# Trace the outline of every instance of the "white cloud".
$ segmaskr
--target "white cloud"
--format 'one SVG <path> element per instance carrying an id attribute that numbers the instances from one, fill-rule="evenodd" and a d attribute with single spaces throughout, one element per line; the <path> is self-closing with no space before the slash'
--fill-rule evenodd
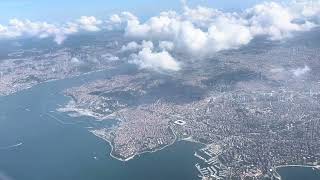
<path id="1" fill-rule="evenodd" d="M 23 37 L 32 37 L 43 38 L 52 37 L 57 44 L 61 44 L 66 39 L 68 35 L 76 33 L 80 31 L 98 31 L 101 29 L 98 27 L 101 23 L 101 21 L 92 16 L 86 17 L 88 16 L 83 16 L 74 22 L 70 22 L 63 25 L 58 25 L 52 24 L 45 22 L 40 22 L 27 20 L 11 19 L 7 25 L 0 25 L 0 39 L 9 39 Z"/>
<path id="2" fill-rule="evenodd" d="M 50 24 L 46 22 L 33 22 L 29 20 L 25 20 L 11 19 L 8 25 L 6 26 L 1 26 L 0 29 L 0 38 L 15 38 L 23 36 L 37 37 L 40 38 L 53 37 L 55 41 L 59 44 L 60 43 L 65 39 L 68 34 L 72 33 L 72 29 L 69 28 L 71 27 L 65 27 L 59 28 L 56 26 L 52 24 Z"/>
<path id="3" fill-rule="evenodd" d="M 308 30 L 313 26 L 313 22 L 307 22 L 302 24 L 294 23 L 295 19 L 301 18 L 300 14 L 293 13 L 292 6 L 286 6 L 273 2 L 266 2 L 261 4 L 257 5 L 250 9 L 246 10 L 246 18 L 248 19 L 249 27 L 253 33 L 253 34 L 258 35 L 268 35 L 271 39 L 276 40 L 282 39 L 290 36 L 292 32 L 299 31 L 304 31 Z"/>
<path id="4" fill-rule="evenodd" d="M 102 21 L 92 16 L 82 16 L 77 20 L 60 25 L 43 22 L 35 22 L 28 20 L 24 20 L 12 19 L 8 25 L 0 25 L 0 38 L 14 38 L 26 36 L 42 38 L 51 37 L 60 45 L 69 35 L 82 31 L 98 31 L 103 29 L 114 30 L 125 30 L 125 36 L 141 41 L 144 40 L 153 42 L 159 44 L 159 48 L 165 51 L 175 51 L 198 57 L 203 57 L 211 55 L 218 51 L 238 48 L 249 43 L 253 39 L 257 36 L 266 36 L 273 40 L 279 40 L 290 37 L 295 31 L 306 31 L 320 24 L 320 0 L 301 0 L 289 3 L 265 2 L 247 9 L 242 12 L 223 12 L 219 10 L 211 8 L 199 6 L 192 8 L 188 6 L 186 1 L 182 1 L 184 11 L 180 13 L 174 11 L 162 12 L 157 16 L 152 17 L 144 22 L 140 22 L 136 16 L 129 12 L 123 12 L 119 14 L 112 15 L 108 20 Z"/>
<path id="5" fill-rule="evenodd" d="M 140 48 L 140 45 L 134 41 L 131 41 L 133 42 L 129 42 L 127 45 L 123 45 L 121 49 L 122 52 L 130 51 L 134 51 Z"/>
<path id="6" fill-rule="evenodd" d="M 158 16 L 152 17 L 147 21 L 142 23 L 136 18 L 126 19 L 126 23 L 123 22 L 125 18 L 119 18 L 113 17 L 114 21 L 120 22 L 126 24 L 125 31 L 125 35 L 131 38 L 135 38 L 138 40 L 150 40 L 154 42 L 158 42 L 165 41 L 173 43 L 174 50 L 196 56 L 209 56 L 218 51 L 238 48 L 249 43 L 257 36 L 266 36 L 273 40 L 279 40 L 290 37 L 295 31 L 306 31 L 320 24 L 315 19 L 319 19 L 320 5 L 320 1 L 302 1 L 305 3 L 299 3 L 295 2 L 284 4 L 273 2 L 265 2 L 243 11 L 239 13 L 226 13 L 215 9 L 199 6 L 195 8 L 191 8 L 187 6 L 186 1 L 183 1 L 184 7 L 184 12 L 180 14 L 172 11 L 167 12 L 163 12 Z"/>
<path id="7" fill-rule="evenodd" d="M 171 56 L 168 52 L 164 50 L 159 52 L 154 51 L 152 47 L 148 46 L 145 46 L 141 51 L 136 54 L 132 54 L 131 57 L 130 63 L 137 64 L 140 68 L 147 69 L 152 69 L 158 71 L 176 71 L 180 70 L 180 64 L 176 61 L 174 57 Z"/>
<path id="8" fill-rule="evenodd" d="M 126 35 L 131 37 L 150 40 L 165 41 L 171 41 L 178 52 L 179 51 L 186 52 L 192 55 L 200 56 L 206 56 L 218 51 L 233 48 L 237 48 L 242 45 L 247 44 L 253 37 L 248 27 L 241 21 L 235 18 L 220 17 L 216 18 L 212 24 L 208 26 L 206 30 L 204 30 L 190 21 L 182 19 L 173 15 L 169 16 L 163 13 L 158 17 L 154 17 L 147 21 L 146 23 L 142 24 L 138 21 L 128 22 L 128 25 L 126 29 Z"/>
<path id="9" fill-rule="evenodd" d="M 210 54 L 210 52 L 237 48 L 241 46 L 249 43 L 253 38 L 253 37 L 250 31 L 244 24 L 244 23 L 237 19 L 233 18 L 220 17 L 215 20 L 215 21 L 214 25 L 211 25 L 208 30 L 207 41 L 209 42 L 202 48 L 205 48 L 207 52 L 206 53 L 206 54 Z"/>
<path id="10" fill-rule="evenodd" d="M 110 53 L 105 53 L 107 54 L 102 55 L 102 58 L 107 61 L 117 61 L 121 59 L 117 56 L 114 56 L 114 55 Z"/>
<path id="11" fill-rule="evenodd" d="M 318 0 L 305 0 L 301 1 L 293 1 L 291 4 L 291 12 L 295 14 L 299 17 L 305 19 L 307 19 L 313 21 L 317 21 L 319 24 L 320 16 L 320 1 Z"/>
<path id="12" fill-rule="evenodd" d="M 279 80 L 284 80 L 294 78 L 298 78 L 303 76 L 310 72 L 311 70 L 309 66 L 305 65 L 304 67 L 300 67 L 295 69 L 286 69 L 282 67 L 276 67 L 270 70 L 270 76 L 272 79 Z"/>
<path id="13" fill-rule="evenodd" d="M 74 64 L 80 64 L 83 62 L 81 61 L 76 57 L 74 57 L 70 59 L 70 62 Z"/>
<path id="14" fill-rule="evenodd" d="M 109 30 L 120 30 L 124 29 L 127 25 L 128 22 L 138 21 L 138 18 L 136 16 L 129 12 L 123 12 L 120 14 L 115 14 L 111 16 L 110 17 L 106 22 L 107 28 Z"/>
<path id="15" fill-rule="evenodd" d="M 197 7 L 193 9 L 185 5 L 184 6 L 184 11 L 182 15 L 182 18 L 189 21 L 193 23 L 199 27 L 206 28 L 208 27 L 216 17 L 228 16 L 232 16 L 231 14 L 222 12 L 216 9 L 208 8 L 209 7 L 197 6 Z"/>
<path id="16" fill-rule="evenodd" d="M 126 45 L 122 46 L 121 50 L 122 52 L 133 51 L 142 50 L 140 49 L 146 48 L 153 49 L 154 47 L 153 43 L 150 41 L 143 41 L 141 42 L 143 43 L 139 44 L 134 41 L 133 41 L 131 42 L 130 42 Z"/>
<path id="17" fill-rule="evenodd" d="M 159 44 L 159 48 L 162 50 L 170 51 L 174 50 L 174 43 L 169 41 L 160 41 Z"/>
<path id="18" fill-rule="evenodd" d="M 82 16 L 78 21 L 78 23 L 80 27 L 81 28 L 87 31 L 98 31 L 101 29 L 98 26 L 103 23 L 101 22 L 103 21 L 98 20 L 93 16 Z"/>
<path id="19" fill-rule="evenodd" d="M 292 71 L 294 75 L 294 76 L 299 77 L 300 77 L 305 74 L 309 72 L 310 71 L 312 70 L 307 66 L 303 67 L 305 68 L 299 68 L 292 70 Z"/>

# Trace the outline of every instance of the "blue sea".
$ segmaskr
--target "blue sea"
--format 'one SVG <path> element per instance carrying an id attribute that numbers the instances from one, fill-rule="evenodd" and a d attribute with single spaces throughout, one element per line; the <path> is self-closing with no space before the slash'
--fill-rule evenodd
<path id="1" fill-rule="evenodd" d="M 179 142 L 163 150 L 150 154 L 144 154 L 139 156 L 128 162 L 121 162 L 109 156 L 111 148 L 108 143 L 90 133 L 86 127 L 102 125 L 95 120 L 88 117 L 74 118 L 70 117 L 65 114 L 55 111 L 58 107 L 67 103 L 68 98 L 63 95 L 62 91 L 67 88 L 80 85 L 85 81 L 89 81 L 94 79 L 105 78 L 119 72 L 105 71 L 107 72 L 99 72 L 70 79 L 48 82 L 18 93 L 5 97 L 0 97 L 0 179 L 5 177 L 9 180 L 151 180 L 192 180 L 197 179 L 197 171 L 194 165 L 197 160 L 193 155 L 194 151 L 199 148 L 199 145 L 187 142 Z M 108 126 L 108 122 L 102 122 L 104 126 Z"/>

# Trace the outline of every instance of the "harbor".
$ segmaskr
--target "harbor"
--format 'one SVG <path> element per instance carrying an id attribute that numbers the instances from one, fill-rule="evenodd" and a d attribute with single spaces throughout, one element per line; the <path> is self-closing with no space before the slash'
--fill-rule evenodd
<path id="1" fill-rule="evenodd" d="M 219 145 L 215 145 L 211 144 L 213 145 L 207 145 L 206 147 L 199 150 L 194 153 L 194 156 L 198 158 L 200 161 L 200 163 L 197 163 L 195 166 L 197 169 L 199 173 L 198 177 L 204 179 L 208 179 L 210 178 L 219 180 L 226 179 L 231 176 L 230 175 L 230 170 L 224 165 L 220 162 L 219 157 L 220 152 L 221 154 L 221 149 Z"/>

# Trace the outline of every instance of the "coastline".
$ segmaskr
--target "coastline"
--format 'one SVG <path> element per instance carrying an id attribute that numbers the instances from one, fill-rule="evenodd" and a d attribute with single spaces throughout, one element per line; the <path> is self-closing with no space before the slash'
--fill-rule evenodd
<path id="1" fill-rule="evenodd" d="M 281 165 L 277 166 L 276 165 L 273 169 L 272 167 L 274 174 L 273 173 L 274 178 L 276 178 L 278 180 L 282 180 L 282 178 L 277 169 L 281 168 L 292 167 L 296 167 L 300 168 L 298 167 L 307 168 L 311 168 L 315 170 L 320 171 L 320 165 Z"/>
<path id="2" fill-rule="evenodd" d="M 75 102 L 72 97 L 65 94 L 63 94 L 63 96 L 70 100 L 62 107 L 55 109 L 59 112 L 65 113 L 72 117 L 91 117 L 97 120 L 98 121 L 102 121 L 110 119 L 117 119 L 115 114 L 114 113 L 110 114 L 104 116 L 98 113 L 96 113 L 88 109 L 84 109 L 80 108 L 77 107 Z M 71 113 L 75 113 L 77 115 L 73 116 L 71 115 Z"/>
<path id="3" fill-rule="evenodd" d="M 320 165 L 280 165 L 275 167 L 276 168 L 291 167 L 301 167 L 310 168 L 314 168 L 320 170 Z"/>
<path id="4" fill-rule="evenodd" d="M 146 150 L 135 154 L 125 159 L 117 156 L 118 155 L 114 155 L 114 147 L 111 141 L 107 139 L 95 134 L 93 131 L 89 130 L 90 134 L 91 133 L 98 138 L 103 140 L 107 142 L 111 148 L 109 155 L 113 158 L 123 162 L 126 162 L 133 159 L 137 156 L 148 153 L 154 153 L 158 151 L 160 151 L 174 144 L 179 141 L 184 141 L 194 143 L 196 144 L 207 145 L 207 144 L 202 143 L 195 140 L 191 137 L 184 138 L 182 139 L 178 139 L 178 138 L 171 126 L 169 126 L 169 127 L 171 131 L 174 136 L 174 140 L 170 143 L 164 146 L 150 150 Z M 97 116 L 91 113 L 82 113 L 85 112 L 89 112 L 82 109 L 79 109 L 73 106 L 71 108 L 69 103 L 69 107 L 61 108 L 60 108 L 56 111 L 68 113 L 72 111 L 77 113 L 81 116 L 93 117 L 99 121 L 102 121 L 108 119 L 115 115 L 111 114 L 109 115 L 104 117 L 100 116 Z M 66 96 L 66 97 L 71 98 L 70 96 Z"/>
<path id="5" fill-rule="evenodd" d="M 162 150 L 176 143 L 177 141 L 177 137 L 176 135 L 171 128 L 170 126 L 170 128 L 174 136 L 174 140 L 170 143 L 166 145 L 159 148 L 156 148 L 152 150 L 146 150 L 135 154 L 125 159 L 120 157 L 117 157 L 117 156 L 113 154 L 114 150 L 114 147 L 111 141 L 102 137 L 101 137 L 97 135 L 93 132 L 89 131 L 90 132 L 97 137 L 105 141 L 110 145 L 111 149 L 110 153 L 108 154 L 113 158 L 123 162 L 126 162 L 133 159 L 137 156 L 148 153 L 154 153 L 158 151 Z"/>
<path id="6" fill-rule="evenodd" d="M 178 141 L 178 139 L 171 126 L 169 126 L 169 127 L 171 131 L 174 136 L 174 140 L 170 143 L 166 145 L 159 148 L 156 148 L 152 150 L 146 150 L 135 154 L 125 159 L 117 156 L 113 154 L 114 150 L 114 147 L 111 141 L 107 139 L 95 134 L 93 131 L 89 130 L 89 132 L 100 139 L 101 139 L 107 142 L 111 148 L 111 150 L 109 154 L 111 157 L 120 161 L 125 162 L 133 159 L 137 156 L 147 153 L 153 153 L 161 150 L 172 145 Z M 80 117 L 83 116 L 91 117 L 96 119 L 99 121 L 101 121 L 109 119 L 115 115 L 111 114 L 106 116 L 103 116 L 95 115 L 95 113 L 91 113 L 91 111 L 77 108 L 74 106 L 72 106 L 72 100 L 70 100 L 68 104 L 64 107 L 62 108 L 58 108 L 57 111 L 60 112 L 68 113 L 69 112 L 74 112 L 78 113 Z M 197 143 L 199 143 L 195 141 L 191 141 L 192 137 L 188 137 L 190 138 L 182 139 L 180 139 L 190 142 Z M 64 95 L 66 97 L 72 99 L 70 96 Z"/>
<path id="7" fill-rule="evenodd" d="M 191 137 L 182 138 L 178 139 L 174 131 L 170 125 L 169 124 L 170 131 L 171 129 L 173 136 L 174 134 L 174 140 L 170 143 L 164 146 L 150 150 L 146 150 L 144 151 L 138 152 L 129 157 L 125 158 L 120 157 L 115 154 L 114 153 L 114 147 L 113 142 L 109 140 L 98 135 L 89 130 L 92 134 L 101 139 L 105 141 L 110 145 L 111 149 L 109 153 L 109 156 L 117 160 L 122 162 L 126 162 L 131 160 L 138 156 L 148 153 L 154 153 L 162 150 L 172 145 L 177 142 L 182 141 L 184 141 L 202 145 L 206 146 L 207 144 L 199 142 L 194 139 L 190 136 Z M 295 167 L 314 168 L 320 171 L 320 165 L 280 165 L 272 168 L 273 172 L 273 177 L 277 180 L 282 180 L 282 178 L 278 171 L 278 168 L 291 167 Z M 72 109 L 78 113 L 82 116 L 87 116 L 92 117 L 100 121 L 109 119 L 105 117 L 109 117 L 113 115 L 113 114 L 104 117 L 100 116 L 100 118 L 90 113 L 80 113 L 79 110 L 82 112 L 87 112 L 87 111 L 74 107 L 70 107 L 68 108 Z M 66 111 L 61 111 L 64 112 L 68 112 Z M 66 97 L 70 98 L 69 96 Z"/>
<path id="8" fill-rule="evenodd" d="M 183 141 L 190 142 L 202 145 L 206 146 L 209 144 L 202 143 L 198 141 L 193 139 L 191 135 L 190 137 L 184 138 L 180 140 Z"/>
<path id="9" fill-rule="evenodd" d="M 5 97 L 17 94 L 17 93 L 25 91 L 37 86 L 48 83 L 57 81 L 62 80 L 66 80 L 87 75 L 89 75 L 93 73 L 103 72 L 102 71 L 113 69 L 112 68 L 108 68 L 106 69 L 101 69 L 88 72 L 80 74 L 69 76 L 71 77 L 59 78 L 55 78 L 44 81 L 30 86 L 27 86 L 24 88 L 12 91 L 11 91 L 8 93 L 0 93 L 0 97 Z"/>

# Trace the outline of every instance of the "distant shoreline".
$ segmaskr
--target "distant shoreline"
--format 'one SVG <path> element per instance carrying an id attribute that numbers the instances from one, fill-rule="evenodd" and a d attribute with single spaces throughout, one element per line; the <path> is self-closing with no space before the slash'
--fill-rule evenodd
<path id="1" fill-rule="evenodd" d="M 28 86 L 25 88 L 24 88 L 17 90 L 12 91 L 8 93 L 0 93 L 0 97 L 5 97 L 12 96 L 16 94 L 21 92 L 26 91 L 34 87 L 44 84 L 52 82 L 54 82 L 62 80 L 66 80 L 83 76 L 89 75 L 95 73 L 101 72 L 103 71 L 113 69 L 111 68 L 108 68 L 104 69 L 100 69 L 87 72 L 75 75 L 69 76 L 71 77 L 59 78 L 55 78 L 46 80 L 30 86 Z"/>

